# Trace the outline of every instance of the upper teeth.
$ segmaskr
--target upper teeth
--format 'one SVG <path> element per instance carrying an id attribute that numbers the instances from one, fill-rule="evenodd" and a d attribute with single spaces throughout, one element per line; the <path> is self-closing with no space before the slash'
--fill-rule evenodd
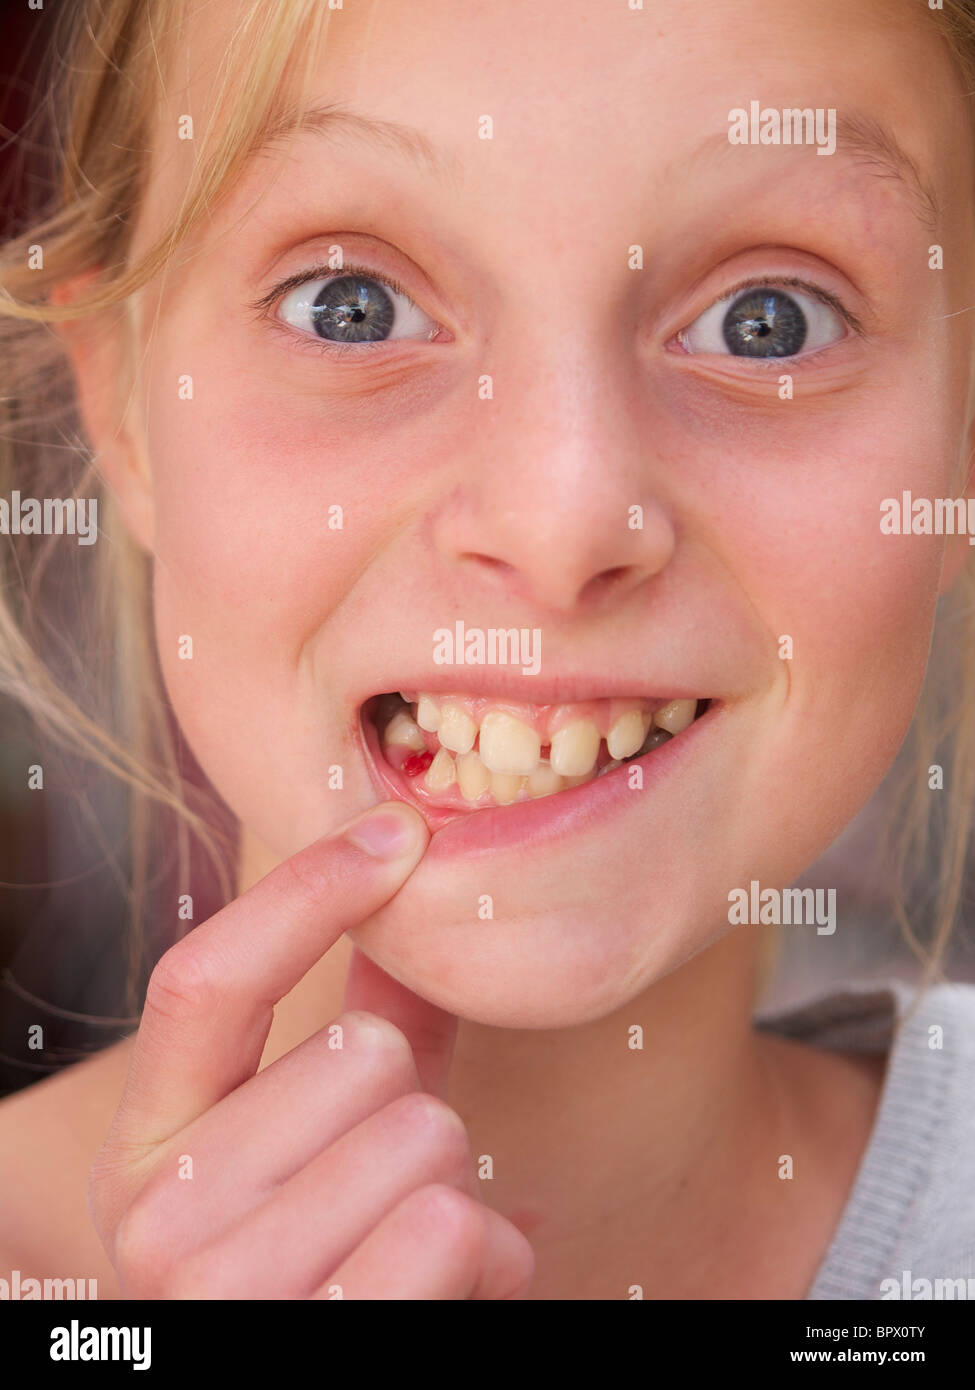
<path id="1" fill-rule="evenodd" d="M 633 710 L 622 714 L 611 727 L 607 736 L 607 746 L 612 757 L 618 759 L 629 757 L 639 749 L 645 738 L 647 730 L 643 716 L 639 711 Z"/>
<path id="2" fill-rule="evenodd" d="M 383 731 L 383 746 L 425 751 L 430 741 L 424 734 L 436 734 L 439 747 L 423 779 L 429 791 L 443 792 L 455 783 L 465 801 L 477 801 L 489 788 L 499 805 L 515 801 L 523 790 L 529 797 L 545 796 L 596 774 L 603 725 L 611 766 L 682 731 L 694 720 L 698 702 L 693 699 L 676 699 L 653 712 L 648 701 L 596 701 L 582 706 L 542 706 L 523 718 L 482 698 L 449 697 L 442 699 L 421 692 L 415 697 L 415 717 L 403 706 L 394 713 Z M 401 698 L 413 705 L 414 697 L 402 691 Z M 541 757 L 547 743 L 550 756 Z"/>
<path id="3" fill-rule="evenodd" d="M 417 703 L 417 722 L 420 728 L 432 732 L 437 732 L 441 718 L 440 708 L 432 698 L 421 694 Z"/>
<path id="4" fill-rule="evenodd" d="M 580 719 L 567 724 L 552 735 L 550 759 L 553 770 L 565 777 L 581 776 L 590 772 L 595 765 L 599 750 L 600 736 L 598 728 L 590 719 Z"/>
<path id="5" fill-rule="evenodd" d="M 491 772 L 521 776 L 529 776 L 540 760 L 541 739 L 535 730 L 511 714 L 500 710 L 493 710 L 486 714 L 481 725 L 479 751 L 482 762 Z"/>
<path id="6" fill-rule="evenodd" d="M 694 718 L 696 709 L 696 701 L 690 700 L 674 700 L 654 714 L 654 724 L 672 734 L 677 734 L 690 725 Z"/>
<path id="7" fill-rule="evenodd" d="M 452 704 L 445 704 L 440 711 L 440 719 L 436 731 L 442 747 L 458 754 L 466 753 L 472 749 L 478 733 L 478 727 L 474 720 L 459 706 Z"/>

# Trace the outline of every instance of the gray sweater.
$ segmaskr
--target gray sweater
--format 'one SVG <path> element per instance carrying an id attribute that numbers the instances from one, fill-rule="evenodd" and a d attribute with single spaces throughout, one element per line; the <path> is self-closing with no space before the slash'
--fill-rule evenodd
<path id="1" fill-rule="evenodd" d="M 911 1019 L 902 1022 L 917 992 L 898 981 L 844 985 L 784 1013 L 757 1013 L 758 1026 L 815 1046 L 845 1051 L 890 1054 L 876 1121 L 839 1226 L 806 1298 L 816 1300 L 975 1299 L 975 985 L 945 984 L 930 988 Z M 891 1048 L 895 1013 L 899 1023 Z"/>

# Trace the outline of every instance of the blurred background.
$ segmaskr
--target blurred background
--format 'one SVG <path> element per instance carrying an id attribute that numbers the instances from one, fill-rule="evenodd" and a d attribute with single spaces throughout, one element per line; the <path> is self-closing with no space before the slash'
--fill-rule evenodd
<path id="1" fill-rule="evenodd" d="M 0 1096 L 22 1088 L 120 1038 L 137 1026 L 137 1012 L 126 1011 L 126 979 L 130 969 L 128 803 L 124 789 L 94 766 L 63 753 L 42 738 L 20 706 L 0 693 Z M 0 0 L 0 234 L 6 240 L 33 225 L 53 186 L 55 140 L 35 100 L 42 83 L 47 48 L 59 17 L 74 0 L 43 0 L 43 9 L 29 9 L 27 0 Z M 44 655 L 54 673 L 66 681 L 71 665 L 68 638 L 85 630 L 79 607 L 95 547 L 68 545 L 44 582 L 45 610 L 55 615 Z M 140 1003 L 152 962 L 190 924 L 177 922 L 173 905 L 188 883 L 178 876 L 175 834 L 154 849 L 144 922 L 148 957 L 133 970 Z M 194 921 L 205 920 L 220 904 L 210 867 L 200 855 L 192 855 L 188 882 L 194 897 Z M 183 773 L 197 787 L 206 784 L 190 753 L 182 749 Z M 29 768 L 43 768 L 43 789 L 29 788 Z M 0 546 L 25 545 L 25 539 L 0 536 Z M 86 649 L 81 660 L 98 663 L 103 654 Z"/>
<path id="2" fill-rule="evenodd" d="M 0 1096 L 22 1088 L 124 1036 L 137 1025 L 137 1013 L 124 1012 L 124 986 L 127 969 L 128 852 L 125 796 L 102 772 L 45 746 L 21 709 L 0 696 Z M 889 791 L 886 783 L 864 812 L 798 885 L 836 888 L 839 922 L 835 936 L 818 936 L 813 928 L 781 928 L 781 954 L 765 1001 L 768 1009 L 786 1008 L 838 980 L 913 979 L 917 967 L 892 918 L 889 897 L 891 865 L 883 847 L 882 828 Z M 26 229 L 51 184 L 51 137 L 29 114 L 53 22 L 66 0 L 44 0 L 43 10 L 30 10 L 26 0 L 0 0 L 0 230 L 5 239 Z M 177 889 L 175 855 L 164 843 L 155 851 L 144 926 L 152 954 L 159 955 L 182 929 L 172 920 Z M 962 919 L 944 968 L 952 979 L 975 981 L 975 930 L 970 890 Z M 191 877 L 198 923 L 220 904 L 206 865 L 195 860 Z M 66 633 L 77 631 L 78 574 L 68 574 L 56 605 Z M 38 763 L 44 768 L 44 790 L 30 790 L 27 770 Z M 185 774 L 199 786 L 206 782 L 185 750 Z M 28 1047 L 29 1030 L 40 1023 L 44 1045 Z"/>

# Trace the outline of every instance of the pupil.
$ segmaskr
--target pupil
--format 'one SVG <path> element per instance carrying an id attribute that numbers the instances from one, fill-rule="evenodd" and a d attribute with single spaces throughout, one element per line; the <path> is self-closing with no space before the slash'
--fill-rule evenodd
<path id="1" fill-rule="evenodd" d="M 722 329 L 725 342 L 732 355 L 760 357 L 792 356 L 800 351 L 806 339 L 808 330 L 806 319 L 799 305 L 788 295 L 766 287 L 748 290 L 732 304 L 726 314 Z"/>

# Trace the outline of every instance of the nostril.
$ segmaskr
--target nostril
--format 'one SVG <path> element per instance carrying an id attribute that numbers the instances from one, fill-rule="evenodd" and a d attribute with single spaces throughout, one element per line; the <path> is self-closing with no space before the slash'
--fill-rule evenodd
<path id="1" fill-rule="evenodd" d="M 629 567 L 625 566 L 621 566 L 608 569 L 595 577 L 595 582 L 601 582 L 607 585 L 611 584 L 625 578 L 629 572 Z"/>
<path id="2" fill-rule="evenodd" d="M 467 552 L 460 556 L 461 560 L 478 565 L 485 569 L 501 574 L 514 572 L 515 566 L 499 558 L 474 552 Z"/>
<path id="3" fill-rule="evenodd" d="M 580 596 L 581 600 L 597 598 L 628 581 L 637 571 L 631 566 L 619 566 L 607 569 L 592 577 L 585 586 Z"/>
<path id="4" fill-rule="evenodd" d="M 502 581 L 507 587 L 510 596 L 541 604 L 564 607 L 597 602 L 625 586 L 638 583 L 645 575 L 638 566 L 626 565 L 611 567 L 591 576 L 579 590 L 567 577 L 568 588 L 565 593 L 547 594 L 533 584 L 530 576 L 519 571 L 519 567 L 495 556 L 476 552 L 464 552 L 459 559 L 480 570 L 481 574 Z"/>

